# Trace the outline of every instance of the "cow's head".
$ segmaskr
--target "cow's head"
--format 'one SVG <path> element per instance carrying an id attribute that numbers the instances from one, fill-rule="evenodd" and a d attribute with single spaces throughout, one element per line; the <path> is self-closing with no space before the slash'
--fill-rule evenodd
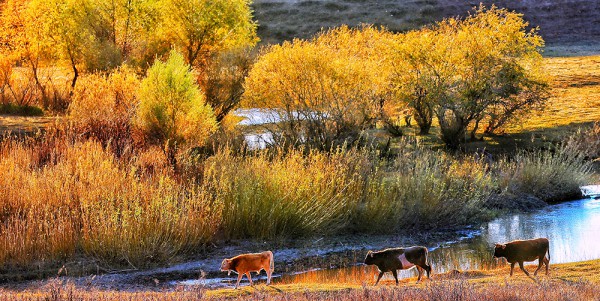
<path id="1" fill-rule="evenodd" d="M 230 275 L 231 271 L 231 260 L 229 259 L 224 259 L 222 262 L 220 270 L 223 271 L 228 271 L 228 275 Z"/>
<path id="2" fill-rule="evenodd" d="M 505 257 L 505 252 L 506 244 L 495 244 L 495 248 L 493 258 Z"/>
<path id="3" fill-rule="evenodd" d="M 368 251 L 368 252 L 365 258 L 364 263 L 368 265 L 369 265 L 373 264 L 374 260 L 374 255 L 373 251 Z"/>

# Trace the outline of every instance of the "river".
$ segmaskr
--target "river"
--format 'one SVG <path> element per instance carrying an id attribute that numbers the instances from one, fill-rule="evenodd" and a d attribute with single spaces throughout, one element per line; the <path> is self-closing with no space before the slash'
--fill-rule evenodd
<path id="1" fill-rule="evenodd" d="M 494 244 L 520 239 L 527 239 L 539 237 L 547 237 L 550 241 L 550 250 L 551 264 L 582 261 L 600 258 L 600 199 L 588 198 L 549 206 L 532 212 L 509 214 L 495 219 L 478 227 L 459 231 L 455 238 L 433 246 L 429 246 L 429 259 L 435 273 L 441 273 L 453 270 L 461 271 L 475 269 L 483 269 L 494 267 L 497 263 L 492 259 Z M 361 264 L 366 249 L 400 246 L 392 243 L 386 246 L 381 242 L 365 245 L 364 241 L 356 244 L 355 263 L 346 268 L 338 269 L 324 269 L 316 271 L 311 271 L 313 279 L 327 278 L 333 275 L 356 275 L 358 270 L 362 270 Z M 201 283 L 210 286 L 226 286 L 234 284 L 235 276 L 221 278 L 183 281 L 178 283 L 192 285 Z M 304 277 L 303 272 L 276 274 L 286 282 L 293 282 L 296 277 Z M 413 269 L 406 271 L 400 271 L 399 278 L 414 277 L 417 271 Z M 276 262 L 278 255 L 285 256 L 286 252 L 275 250 Z M 246 279 L 243 284 L 248 284 Z"/>

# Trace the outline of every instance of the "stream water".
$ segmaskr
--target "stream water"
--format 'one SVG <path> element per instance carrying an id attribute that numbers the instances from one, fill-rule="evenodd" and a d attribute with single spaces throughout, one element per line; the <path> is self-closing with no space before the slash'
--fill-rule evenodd
<path id="1" fill-rule="evenodd" d="M 442 273 L 452 270 L 460 270 L 483 269 L 492 267 L 496 264 L 492 257 L 494 244 L 520 239 L 527 239 L 541 237 L 547 237 L 550 241 L 550 250 L 551 264 L 581 261 L 600 258 L 600 199 L 588 198 L 549 206 L 537 211 L 505 215 L 482 225 L 478 228 L 457 232 L 456 239 L 434 246 L 429 246 L 429 260 L 435 273 Z M 330 276 L 344 274 L 348 277 L 354 277 L 363 270 L 372 272 L 373 268 L 356 268 L 361 265 L 365 244 L 356 248 L 355 266 L 339 269 L 323 269 L 291 273 L 275 274 L 286 282 L 293 282 L 295 278 L 306 277 L 306 273 L 311 273 L 313 279 L 331 279 Z M 227 286 L 235 283 L 235 276 L 221 278 L 183 281 L 178 283 L 185 285 Z M 412 277 L 416 275 L 416 268 L 398 273 L 400 278 Z M 600 192 L 600 187 L 593 187 L 596 192 Z M 399 245 L 390 245 L 386 247 L 396 247 Z M 244 284 L 248 284 L 244 276 Z M 278 255 L 275 251 L 276 262 Z"/>

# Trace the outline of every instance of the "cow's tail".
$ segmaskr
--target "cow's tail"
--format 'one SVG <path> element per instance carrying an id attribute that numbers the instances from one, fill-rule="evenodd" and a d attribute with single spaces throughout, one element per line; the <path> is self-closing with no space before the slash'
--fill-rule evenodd
<path id="1" fill-rule="evenodd" d="M 269 256 L 270 260 L 270 269 L 272 273 L 274 270 L 274 257 L 272 252 L 270 251 L 268 251 Z"/>
<path id="2" fill-rule="evenodd" d="M 550 260 L 550 248 L 548 244 L 547 252 L 548 258 L 548 263 Z"/>

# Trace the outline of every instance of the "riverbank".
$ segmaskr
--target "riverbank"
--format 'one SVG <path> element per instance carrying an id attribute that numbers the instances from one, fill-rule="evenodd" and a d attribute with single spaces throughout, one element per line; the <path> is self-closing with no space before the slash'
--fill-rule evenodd
<path id="1" fill-rule="evenodd" d="M 267 286 L 262 282 L 254 287 L 245 286 L 240 289 L 219 289 L 206 291 L 205 296 L 213 298 L 238 297 L 248 297 L 254 299 L 261 295 L 265 297 L 273 297 L 277 296 L 284 300 L 286 295 L 291 300 L 306 300 L 306 294 L 312 294 L 316 299 L 325 296 L 332 299 L 343 300 L 347 298 L 354 299 L 362 295 L 367 299 L 377 299 L 378 295 L 395 297 L 409 290 L 422 296 L 425 300 L 435 298 L 426 298 L 432 294 L 448 297 L 458 295 L 467 296 L 479 295 L 483 292 L 498 292 L 508 289 L 515 289 L 518 295 L 530 292 L 533 298 L 524 300 L 559 300 L 546 295 L 546 299 L 538 299 L 534 297 L 540 290 L 547 289 L 549 294 L 556 293 L 556 289 L 563 290 L 576 287 L 575 292 L 588 293 L 587 285 L 596 285 L 600 283 L 600 259 L 580 262 L 561 264 L 551 264 L 549 276 L 544 275 L 543 268 L 536 277 L 527 277 L 517 266 L 513 276 L 509 277 L 510 265 L 506 264 L 496 269 L 482 270 L 452 271 L 440 274 L 434 274 L 431 279 L 416 283 L 416 277 L 401 279 L 398 288 L 394 284 L 394 280 L 390 278 L 381 281 L 378 287 L 373 286 L 377 273 L 374 267 L 358 267 L 351 273 L 333 275 L 328 279 L 308 276 L 289 283 L 276 284 L 271 287 Z M 532 274 L 538 264 L 529 264 L 524 267 Z M 494 299 L 493 294 L 485 298 L 489 300 L 504 300 L 504 298 Z M 588 300 L 570 296 L 577 300 Z M 600 287 L 596 287 L 597 293 L 600 293 Z M 368 298 L 371 293 L 373 298 Z M 584 294 L 575 296 L 583 297 Z M 468 298 L 460 300 L 471 300 Z"/>
<path id="2" fill-rule="evenodd" d="M 431 280 L 425 280 L 419 284 L 415 284 L 416 278 L 404 279 L 397 288 L 391 281 L 384 281 L 377 287 L 372 286 L 374 279 L 344 277 L 334 277 L 329 279 L 316 281 L 309 279 L 292 283 L 276 283 L 271 286 L 266 286 L 263 280 L 253 287 L 245 286 L 238 290 L 228 289 L 205 290 L 200 287 L 181 287 L 167 291 L 151 291 L 122 292 L 98 289 L 93 287 L 77 287 L 70 283 L 57 280 L 35 290 L 19 291 L 0 289 L 0 300 L 178 300 L 348 300 L 532 300 L 595 300 L 600 294 L 600 260 L 563 264 L 551 264 L 549 276 L 540 273 L 537 277 L 529 278 L 516 268 L 514 277 L 509 277 L 509 265 L 497 269 L 454 272 L 435 274 Z M 529 272 L 534 269 L 534 265 L 526 265 Z"/>

